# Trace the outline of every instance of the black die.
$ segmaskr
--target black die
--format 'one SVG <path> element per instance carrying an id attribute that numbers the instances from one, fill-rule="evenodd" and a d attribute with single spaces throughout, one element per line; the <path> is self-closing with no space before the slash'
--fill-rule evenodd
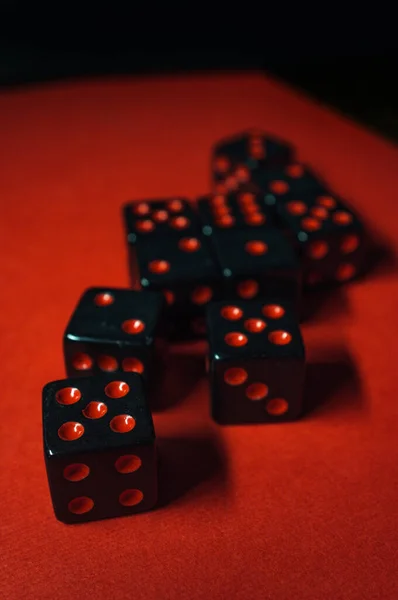
<path id="1" fill-rule="evenodd" d="M 209 343 L 209 368 L 212 416 L 220 424 L 269 423 L 298 419 L 302 411 L 302 399 L 305 369 L 305 350 L 299 326 L 293 308 L 288 302 L 269 298 L 267 300 L 240 302 L 233 304 L 222 302 L 212 304 L 208 309 L 207 320 Z"/>
<path id="2" fill-rule="evenodd" d="M 147 382 L 150 378 L 150 372 L 154 364 L 160 364 L 164 347 L 163 314 L 165 303 L 162 295 L 154 292 L 138 292 L 126 289 L 102 288 L 90 288 L 83 293 L 67 326 L 64 336 L 64 355 L 67 375 L 71 377 L 92 375 L 107 372 L 119 373 L 126 372 L 141 373 Z"/>
<path id="3" fill-rule="evenodd" d="M 170 328 L 169 334 L 173 337 L 188 339 L 194 337 L 202 337 L 205 333 L 205 310 L 209 301 L 219 299 L 220 295 L 220 282 L 219 271 L 215 263 L 208 246 L 208 239 L 201 234 L 195 237 L 160 237 L 153 240 L 139 240 L 135 247 L 136 251 L 138 279 L 133 285 L 138 285 L 143 289 L 163 292 L 167 303 L 167 322 Z"/>
<path id="4" fill-rule="evenodd" d="M 322 284 L 342 283 L 352 279 L 363 272 L 366 264 L 367 248 L 365 231 L 362 222 L 352 209 L 342 200 L 329 194 L 308 193 L 302 195 L 298 199 L 277 205 L 278 219 L 289 235 L 300 256 L 305 284 L 311 286 Z"/>
<path id="5" fill-rule="evenodd" d="M 133 514 L 153 508 L 157 500 L 157 465 L 155 436 L 151 414 L 146 401 L 141 377 L 133 373 L 123 375 L 123 380 L 117 380 L 111 375 L 102 375 L 97 377 L 73 378 L 48 383 L 43 390 L 43 433 L 45 461 L 52 500 L 56 517 L 67 524 Z"/>
<path id="6" fill-rule="evenodd" d="M 290 300 L 299 308 L 301 277 L 298 259 L 290 243 L 279 229 L 269 227 L 254 231 L 242 230 L 231 232 L 214 231 L 210 239 L 216 260 L 221 269 L 224 294 L 224 298 L 249 300 L 260 296 L 277 295 Z"/>

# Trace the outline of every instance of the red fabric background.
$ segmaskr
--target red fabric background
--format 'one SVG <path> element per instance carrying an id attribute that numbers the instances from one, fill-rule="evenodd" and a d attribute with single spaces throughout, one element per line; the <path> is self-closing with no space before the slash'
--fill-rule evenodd
<path id="1" fill-rule="evenodd" d="M 164 458 L 162 482 L 167 492 L 163 507 L 153 513 L 71 527 L 57 522 L 52 513 L 42 457 L 40 392 L 44 382 L 63 377 L 61 338 L 64 326 L 81 290 L 90 285 L 126 286 L 128 281 L 119 207 L 127 198 L 181 194 L 192 197 L 207 190 L 209 151 L 214 139 L 254 125 L 285 137 L 298 146 L 300 159 L 311 161 L 342 195 L 349 198 L 394 252 L 397 246 L 398 151 L 394 146 L 289 89 L 259 75 L 69 83 L 7 93 L 0 96 L 1 300 L 1 496 L 0 597 L 45 599 L 96 598 L 133 599 L 176 598 L 331 599 L 396 598 L 398 593 L 397 553 L 398 485 L 398 392 L 396 363 L 398 284 L 394 260 L 380 265 L 370 278 L 332 295 L 304 328 L 310 365 L 307 396 L 318 407 L 303 421 L 281 426 L 219 428 L 211 422 L 200 348 L 170 358 L 170 407 L 154 419 Z"/>

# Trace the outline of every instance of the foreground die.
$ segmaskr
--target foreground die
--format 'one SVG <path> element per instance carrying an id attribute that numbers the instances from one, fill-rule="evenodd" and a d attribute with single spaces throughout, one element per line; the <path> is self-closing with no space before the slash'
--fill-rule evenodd
<path id="1" fill-rule="evenodd" d="M 301 287 L 301 276 L 298 259 L 290 243 L 279 229 L 271 228 L 254 231 L 247 230 L 229 231 L 215 231 L 209 239 L 217 262 L 222 273 L 223 298 L 248 300 L 263 296 L 276 295 L 292 301 L 298 309 Z"/>
<path id="2" fill-rule="evenodd" d="M 132 283 L 133 287 L 145 290 L 162 291 L 167 303 L 166 318 L 169 329 L 169 335 L 174 338 L 185 339 L 205 336 L 205 310 L 209 301 L 220 298 L 220 276 L 219 271 L 208 247 L 208 239 L 201 234 L 195 237 L 158 237 L 153 240 L 139 240 L 135 246 L 135 258 L 137 266 L 131 269 Z M 130 265 L 134 264 L 132 255 Z"/>
<path id="3" fill-rule="evenodd" d="M 208 308 L 207 320 L 209 347 L 208 363 L 210 382 L 212 416 L 220 424 L 268 423 L 297 419 L 302 412 L 302 400 L 305 370 L 305 350 L 298 323 L 292 306 L 287 302 L 268 299 L 259 301 L 249 301 L 232 304 L 225 302 L 214 303 Z"/>
<path id="4" fill-rule="evenodd" d="M 227 189 L 232 190 L 236 189 L 238 185 L 248 183 L 251 178 L 251 171 L 259 166 L 268 168 L 283 165 L 291 161 L 293 157 L 293 148 L 285 142 L 258 130 L 250 130 L 221 140 L 214 146 L 212 153 L 212 180 L 216 192 L 224 193 Z"/>
<path id="5" fill-rule="evenodd" d="M 123 380 L 117 380 L 111 375 L 83 378 L 72 378 L 48 383 L 43 390 L 43 432 L 45 461 L 53 506 L 57 519 L 66 523 L 78 523 L 111 517 L 128 515 L 153 508 L 157 500 L 157 464 L 154 429 L 151 414 L 146 401 L 141 377 L 133 373 L 124 375 Z"/>
<path id="6" fill-rule="evenodd" d="M 155 363 L 160 363 L 164 337 L 162 317 L 163 317 L 164 299 L 161 294 L 150 292 L 137 292 L 127 289 L 101 288 L 89 288 L 81 296 L 64 333 L 64 356 L 67 375 L 71 377 L 93 375 L 103 372 L 134 372 L 142 374 L 146 380 L 150 380 L 150 372 Z"/>
<path id="7" fill-rule="evenodd" d="M 363 225 L 357 215 L 342 201 L 335 196 L 313 193 L 302 196 L 298 199 L 277 205 L 278 219 L 299 252 L 303 273 L 304 283 L 309 286 L 321 284 L 340 283 L 350 280 L 364 271 L 366 257 L 366 239 Z"/>
<path id="8" fill-rule="evenodd" d="M 238 229 L 256 230 L 256 229 L 275 225 L 273 214 L 273 210 L 263 202 L 263 196 L 256 191 L 250 190 L 246 190 L 236 193 L 209 195 L 199 198 L 197 203 L 199 216 L 201 220 L 203 235 L 211 235 L 213 231 L 226 230 L 232 231 Z"/>
<path id="9" fill-rule="evenodd" d="M 178 197 L 171 198 L 154 200 L 145 200 L 126 204 L 123 208 L 124 225 L 128 243 L 134 244 L 140 238 L 153 238 L 154 236 L 165 235 L 169 236 L 182 234 L 189 236 L 196 235 L 198 228 L 198 224 L 197 217 L 191 205 L 186 199 Z"/>

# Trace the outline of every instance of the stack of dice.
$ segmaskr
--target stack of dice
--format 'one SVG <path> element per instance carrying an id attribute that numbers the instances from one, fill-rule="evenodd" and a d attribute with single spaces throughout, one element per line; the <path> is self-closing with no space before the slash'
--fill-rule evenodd
<path id="1" fill-rule="evenodd" d="M 181 198 L 136 201 L 123 206 L 132 289 L 91 288 L 83 292 L 64 334 L 64 351 L 67 379 L 50 382 L 43 389 L 44 452 L 51 494 L 56 517 L 67 524 L 131 514 L 157 506 L 157 455 L 152 413 L 155 409 L 162 369 L 168 365 L 164 346 L 176 340 L 208 339 L 208 355 L 205 360 L 210 387 L 212 417 L 218 424 L 275 423 L 297 419 L 302 414 L 305 371 L 305 350 L 299 326 L 302 294 L 310 287 L 345 282 L 362 273 L 365 260 L 363 228 L 357 215 L 306 166 L 295 161 L 293 149 L 287 144 L 258 132 L 249 132 L 215 144 L 212 157 L 212 192 L 193 203 Z"/>

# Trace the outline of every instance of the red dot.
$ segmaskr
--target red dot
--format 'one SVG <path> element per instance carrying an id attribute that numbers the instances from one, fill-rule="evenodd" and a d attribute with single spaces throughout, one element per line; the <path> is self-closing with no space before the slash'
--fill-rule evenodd
<path id="1" fill-rule="evenodd" d="M 129 334 L 134 335 L 140 334 L 145 329 L 145 325 L 141 320 L 137 319 L 131 319 L 124 321 L 122 324 L 122 329 L 125 333 Z"/>
<path id="2" fill-rule="evenodd" d="M 186 217 L 182 216 L 178 216 L 173 218 L 170 220 L 170 226 L 176 229 L 181 230 L 187 228 L 190 224 L 190 222 Z"/>
<path id="3" fill-rule="evenodd" d="M 123 455 L 118 458 L 115 463 L 115 468 L 119 473 L 126 474 L 134 472 L 138 470 L 142 466 L 142 461 L 140 457 L 135 455 Z"/>
<path id="4" fill-rule="evenodd" d="M 85 417 L 91 419 L 98 419 L 104 416 L 107 412 L 107 407 L 105 403 L 101 402 L 91 401 L 85 408 L 82 412 Z"/>
<path id="5" fill-rule="evenodd" d="M 289 165 L 286 169 L 286 171 L 287 175 L 293 178 L 299 178 L 303 176 L 304 172 L 302 165 L 296 164 L 292 165 Z"/>
<path id="6" fill-rule="evenodd" d="M 350 279 L 356 274 L 356 270 L 354 266 L 350 263 L 344 263 L 346 264 L 341 264 L 338 268 L 336 272 L 336 279 L 339 281 L 346 281 Z"/>
<path id="7" fill-rule="evenodd" d="M 235 176 L 230 176 L 225 180 L 225 184 L 228 190 L 233 190 L 237 188 L 238 186 L 238 182 Z"/>
<path id="8" fill-rule="evenodd" d="M 226 215 L 224 216 L 216 219 L 215 224 L 219 227 L 223 228 L 227 228 L 232 227 L 235 223 L 235 218 L 230 215 Z"/>
<path id="9" fill-rule="evenodd" d="M 260 213 L 261 212 L 257 212 L 252 214 L 246 215 L 244 219 L 246 224 L 249 225 L 254 226 L 258 226 L 263 225 L 266 221 L 266 216 Z"/>
<path id="10" fill-rule="evenodd" d="M 140 503 L 143 499 L 143 494 L 141 490 L 135 489 L 129 489 L 124 491 L 120 494 L 119 499 L 120 504 L 126 507 L 131 507 L 136 505 Z"/>
<path id="11" fill-rule="evenodd" d="M 244 166 L 241 166 L 236 169 L 235 174 L 236 177 L 238 181 L 244 183 L 249 181 L 250 179 L 250 172 L 248 168 Z"/>
<path id="12" fill-rule="evenodd" d="M 81 399 L 81 394 L 80 390 L 74 387 L 66 387 L 57 391 L 55 397 L 56 401 L 60 404 L 65 405 L 69 405 L 73 404 L 77 402 Z"/>
<path id="13" fill-rule="evenodd" d="M 168 305 L 172 305 L 175 301 L 175 293 L 170 290 L 163 290 L 163 294 Z"/>
<path id="14" fill-rule="evenodd" d="M 225 204 L 213 207 L 212 211 L 215 218 L 221 218 L 225 216 L 230 214 L 231 210 L 229 206 Z"/>
<path id="15" fill-rule="evenodd" d="M 131 415 L 123 414 L 112 418 L 110 422 L 110 427 L 114 432 L 119 433 L 128 433 L 134 429 L 136 423 L 134 418 Z"/>
<path id="16" fill-rule="evenodd" d="M 246 345 L 248 341 L 248 339 L 246 335 L 242 333 L 238 332 L 231 332 L 226 334 L 224 338 L 226 343 L 230 346 L 236 347 L 240 347 Z"/>
<path id="17" fill-rule="evenodd" d="M 101 292 L 103 293 L 98 293 L 94 298 L 94 303 L 98 306 L 105 307 L 103 306 L 108 306 L 114 302 L 114 296 L 111 294 L 107 292 Z"/>
<path id="18" fill-rule="evenodd" d="M 141 374 L 144 372 L 144 366 L 142 362 L 138 359 L 134 357 L 128 357 L 123 359 L 122 364 L 122 369 L 127 372 L 133 372 Z"/>
<path id="19" fill-rule="evenodd" d="M 91 369 L 93 365 L 93 361 L 91 357 L 87 354 L 83 353 L 79 353 L 75 354 L 72 360 L 72 365 L 75 370 L 87 370 Z"/>
<path id="20" fill-rule="evenodd" d="M 351 214 L 346 211 L 340 210 L 335 212 L 332 216 L 333 221 L 337 224 L 340 225 L 346 225 L 350 224 L 353 220 L 353 218 Z"/>
<path id="21" fill-rule="evenodd" d="M 63 477 L 67 480 L 72 482 L 76 482 L 80 481 L 84 479 L 89 475 L 90 471 L 89 467 L 85 464 L 81 463 L 75 463 L 66 466 L 63 471 Z"/>
<path id="22" fill-rule="evenodd" d="M 328 210 L 325 207 L 321 206 L 313 206 L 310 211 L 311 215 L 315 217 L 323 220 L 328 218 L 329 216 Z"/>
<path id="23" fill-rule="evenodd" d="M 228 320 L 232 320 L 233 321 L 238 320 L 243 317 L 243 312 L 239 307 L 235 306 L 226 306 L 222 307 L 221 312 L 222 317 Z"/>
<path id="24" fill-rule="evenodd" d="M 58 435 L 62 440 L 67 441 L 71 441 L 76 440 L 81 437 L 84 433 L 84 426 L 78 422 L 70 421 L 63 424 L 58 430 Z"/>
<path id="25" fill-rule="evenodd" d="M 284 316 L 285 312 L 285 310 L 282 306 L 275 304 L 270 304 L 263 306 L 262 311 L 262 312 L 267 318 L 278 319 Z"/>
<path id="26" fill-rule="evenodd" d="M 321 196 L 317 197 L 317 203 L 322 206 L 328 209 L 332 209 L 336 207 L 336 202 L 333 197 L 327 196 Z"/>
<path id="27" fill-rule="evenodd" d="M 243 206 L 245 205 L 249 205 L 253 204 L 256 200 L 256 198 L 255 194 L 249 192 L 245 192 L 238 195 L 238 203 Z"/>
<path id="28" fill-rule="evenodd" d="M 252 157 L 259 160 L 260 159 L 264 158 L 265 154 L 263 147 L 262 147 L 259 145 L 251 145 L 250 149 L 250 153 Z"/>
<path id="29" fill-rule="evenodd" d="M 164 260 L 154 260 L 149 263 L 148 267 L 150 272 L 157 274 L 162 274 L 167 273 L 170 269 L 170 264 L 168 261 Z"/>
<path id="30" fill-rule="evenodd" d="M 189 238 L 183 238 L 180 240 L 178 245 L 181 250 L 189 253 L 198 251 L 199 250 L 201 246 L 200 242 L 197 238 L 193 237 Z"/>
<path id="31" fill-rule="evenodd" d="M 227 189 L 224 183 L 220 182 L 219 182 L 214 185 L 214 193 L 219 194 L 225 194 L 227 193 Z"/>
<path id="32" fill-rule="evenodd" d="M 155 225 L 151 220 L 147 219 L 146 220 L 138 221 L 135 223 L 135 227 L 138 232 L 143 233 L 148 233 L 154 230 L 155 226 Z"/>
<path id="33" fill-rule="evenodd" d="M 287 412 L 289 407 L 288 403 L 285 399 L 281 398 L 273 398 L 267 402 L 266 406 L 266 410 L 270 415 L 277 416 L 283 415 Z"/>
<path id="34" fill-rule="evenodd" d="M 212 289 L 208 286 L 199 286 L 194 289 L 191 295 L 191 299 L 194 304 L 201 305 L 205 304 L 211 300 L 213 293 Z"/>
<path id="35" fill-rule="evenodd" d="M 228 158 L 223 156 L 217 156 L 219 157 L 215 157 L 213 165 L 214 170 L 219 173 L 225 173 L 229 170 L 230 166 L 230 162 Z"/>
<path id="36" fill-rule="evenodd" d="M 170 201 L 169 201 L 167 205 L 168 210 L 173 213 L 177 213 L 183 210 L 183 204 L 181 200 L 175 199 Z"/>
<path id="37" fill-rule="evenodd" d="M 320 241 L 315 241 L 309 245 L 307 253 L 310 258 L 315 259 L 317 260 L 322 259 L 327 255 L 329 251 L 329 247 L 327 243 L 323 241 L 319 240 Z"/>
<path id="38" fill-rule="evenodd" d="M 102 355 L 98 357 L 97 362 L 98 367 L 102 370 L 107 372 L 111 372 L 117 370 L 118 366 L 118 362 L 117 362 L 116 358 L 106 355 Z"/>
<path id="39" fill-rule="evenodd" d="M 246 397 L 253 401 L 258 401 L 263 399 L 267 396 L 269 391 L 268 386 L 263 383 L 257 382 L 248 386 L 246 390 Z"/>
<path id="40" fill-rule="evenodd" d="M 272 182 L 271 182 L 269 186 L 269 188 L 274 194 L 281 195 L 287 193 L 290 189 L 288 184 L 285 182 L 280 180 L 276 180 Z"/>
<path id="41" fill-rule="evenodd" d="M 145 202 L 141 202 L 133 207 L 133 212 L 137 215 L 142 216 L 146 215 L 150 212 L 150 208 L 149 204 Z"/>
<path id="42" fill-rule="evenodd" d="M 291 201 L 286 204 L 286 208 L 289 213 L 295 216 L 300 216 L 304 215 L 307 211 L 307 206 L 304 202 L 300 201 Z"/>
<path id="43" fill-rule="evenodd" d="M 241 298 L 246 299 L 251 299 L 255 297 L 258 293 L 259 289 L 259 284 L 254 280 L 246 280 L 239 283 L 237 287 L 237 293 Z"/>
<path id="44" fill-rule="evenodd" d="M 292 337 L 290 333 L 286 331 L 281 330 L 277 330 L 269 333 L 268 338 L 271 343 L 278 345 L 286 345 L 290 343 L 292 339 Z"/>
<path id="45" fill-rule="evenodd" d="M 79 515 L 84 514 L 93 509 L 94 503 L 92 499 L 86 496 L 75 498 L 68 503 L 68 509 L 71 513 Z"/>
<path id="46" fill-rule="evenodd" d="M 241 206 L 242 213 L 246 216 L 248 216 L 252 214 L 258 213 L 260 209 L 257 203 L 258 202 L 254 202 L 249 204 L 245 204 Z"/>
<path id="47" fill-rule="evenodd" d="M 157 210 L 152 213 L 152 217 L 155 222 L 159 223 L 163 223 L 167 221 L 168 219 L 168 212 L 165 210 Z"/>
<path id="48" fill-rule="evenodd" d="M 242 384 L 248 379 L 248 374 L 246 370 L 242 368 L 237 367 L 235 368 L 231 368 L 227 369 L 224 373 L 224 381 L 229 385 L 233 386 L 237 386 Z"/>
<path id="49" fill-rule="evenodd" d="M 304 230 L 309 231 L 314 231 L 319 230 L 322 226 L 322 224 L 318 219 L 310 217 L 306 217 L 301 220 L 301 225 Z"/>
<path id="50" fill-rule="evenodd" d="M 226 202 L 226 198 L 224 195 L 218 194 L 213 197 L 210 202 L 211 202 L 212 207 L 220 207 L 224 206 Z"/>
<path id="51" fill-rule="evenodd" d="M 262 332 L 265 328 L 266 324 L 263 320 L 259 319 L 253 318 L 252 319 L 245 320 L 244 325 L 247 330 L 252 333 L 258 333 Z"/>
<path id="52" fill-rule="evenodd" d="M 268 251 L 268 247 L 267 244 L 259 240 L 251 240 L 245 244 L 245 251 L 254 256 L 258 256 L 263 255 Z"/>
<path id="53" fill-rule="evenodd" d="M 358 236 L 353 234 L 351 235 L 347 235 L 342 241 L 340 247 L 341 251 L 345 254 L 348 254 L 354 252 L 358 248 L 360 244 L 360 240 Z"/>
<path id="54" fill-rule="evenodd" d="M 122 381 L 113 381 L 106 385 L 105 389 L 105 393 L 108 397 L 113 398 L 121 398 L 125 396 L 129 393 L 130 389 L 127 383 Z"/>

